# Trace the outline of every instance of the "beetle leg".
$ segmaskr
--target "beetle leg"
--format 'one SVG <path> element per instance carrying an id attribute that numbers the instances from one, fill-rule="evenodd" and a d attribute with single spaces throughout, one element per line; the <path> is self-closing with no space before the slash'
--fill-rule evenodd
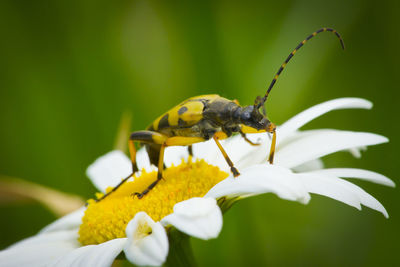
<path id="1" fill-rule="evenodd" d="M 267 127 L 267 128 L 262 130 L 258 130 L 249 126 L 241 125 L 241 129 L 240 133 L 255 133 L 268 132 L 268 134 L 272 133 L 272 138 L 270 151 L 269 155 L 268 160 L 270 164 L 273 164 L 274 156 L 276 145 L 276 126 L 271 122 Z M 271 136 L 269 135 L 268 135 L 269 137 Z"/>
<path id="2" fill-rule="evenodd" d="M 236 168 L 234 167 L 233 163 L 230 159 L 226 152 L 223 148 L 219 141 L 219 139 L 217 135 L 214 135 L 213 138 L 217 145 L 224 157 L 226 161 L 230 167 L 231 171 L 235 177 L 239 176 L 240 174 Z"/>
<path id="3" fill-rule="evenodd" d="M 243 133 L 240 129 L 240 133 L 242 137 L 243 137 L 246 142 L 253 146 L 258 146 L 261 144 L 259 143 L 255 143 L 248 139 L 245 133 Z"/>
<path id="4" fill-rule="evenodd" d="M 205 139 L 201 137 L 188 137 L 178 136 L 174 136 L 169 138 L 168 138 L 165 143 L 166 143 L 166 146 L 188 146 L 193 144 L 196 143 L 205 141 Z"/>
<path id="5" fill-rule="evenodd" d="M 272 138 L 270 150 L 269 156 L 268 160 L 270 164 L 273 164 L 274 157 L 276 145 L 276 129 L 275 125 L 271 123 L 271 130 L 270 128 L 269 132 L 272 132 Z"/>
<path id="6" fill-rule="evenodd" d="M 148 153 L 150 161 L 152 164 L 157 165 L 159 160 L 158 159 L 159 154 L 161 147 L 161 145 L 168 137 L 164 135 L 157 132 L 151 131 L 146 131 L 137 131 L 132 133 L 130 137 L 130 147 L 134 148 L 133 143 L 134 142 L 146 143 L 146 149 Z M 131 154 L 131 160 L 133 164 L 136 160 L 136 156 Z M 134 151 L 133 149 L 130 151 Z"/>
<path id="7" fill-rule="evenodd" d="M 140 131 L 143 132 L 151 132 L 152 136 L 153 143 L 158 143 L 163 140 L 161 144 L 160 152 L 159 156 L 158 167 L 157 179 L 152 183 L 143 191 L 140 193 L 136 192 L 135 195 L 140 199 L 145 195 L 153 188 L 154 188 L 159 181 L 163 179 L 163 175 L 164 155 L 165 148 L 168 146 L 185 146 L 204 141 L 204 138 L 198 137 L 186 137 L 176 136 L 168 138 L 160 133 L 148 131 Z M 149 142 L 151 141 L 146 141 Z"/>
<path id="8" fill-rule="evenodd" d="M 130 139 L 128 145 L 129 149 L 130 157 L 132 164 L 132 172 L 134 173 L 139 170 L 138 169 L 136 161 L 136 150 L 134 142 L 134 140 Z"/>
<path id="9" fill-rule="evenodd" d="M 244 125 L 241 125 L 240 128 L 243 133 L 262 133 L 268 131 L 265 129 L 258 130 L 252 127 Z"/>
<path id="10" fill-rule="evenodd" d="M 114 187 L 111 191 L 104 195 L 95 202 L 98 202 L 102 200 L 114 192 L 131 177 L 135 174 L 134 173 L 138 171 L 138 168 L 136 162 L 136 149 L 134 144 L 135 140 L 137 142 L 160 142 L 161 140 L 165 140 L 168 138 L 163 135 L 156 132 L 146 131 L 136 131 L 138 132 L 133 132 L 130 137 L 129 143 L 129 147 L 130 157 L 132 164 L 132 173 L 128 176 L 122 179 L 120 183 Z M 154 187 L 155 183 L 153 186 Z"/>
<path id="11" fill-rule="evenodd" d="M 114 192 L 123 184 L 131 177 L 133 176 L 135 172 L 132 172 L 130 175 L 122 179 L 122 181 L 109 192 L 105 194 L 100 198 L 95 201 L 98 202 L 102 200 L 108 196 L 112 193 Z"/>
<path id="12" fill-rule="evenodd" d="M 193 157 L 193 148 L 191 144 L 190 146 L 189 144 L 188 149 L 189 156 Z"/>
<path id="13" fill-rule="evenodd" d="M 162 173 L 164 168 L 163 167 L 163 163 L 164 153 L 166 145 L 165 142 L 164 142 L 161 147 L 160 152 L 159 160 L 158 164 L 158 168 L 157 179 L 152 183 L 143 191 L 140 193 L 137 192 L 133 194 L 135 195 L 140 199 L 150 191 L 151 189 L 155 187 L 158 182 L 163 179 Z"/>

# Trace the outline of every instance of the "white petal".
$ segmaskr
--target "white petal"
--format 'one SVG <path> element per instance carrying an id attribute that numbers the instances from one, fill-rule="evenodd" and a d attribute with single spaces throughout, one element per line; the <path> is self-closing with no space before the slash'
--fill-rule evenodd
<path id="1" fill-rule="evenodd" d="M 276 154 L 275 161 L 276 164 L 290 168 L 296 167 L 304 163 L 324 156 L 342 150 L 347 150 L 354 147 L 369 146 L 388 142 L 387 138 L 382 136 L 370 133 L 345 131 L 323 129 L 325 130 L 321 130 L 305 131 L 301 133 L 297 134 L 296 138 L 282 146 Z"/>
<path id="2" fill-rule="evenodd" d="M 116 186 L 121 180 L 127 176 L 132 173 L 132 165 L 130 160 L 123 152 L 118 150 L 114 150 L 102 156 L 89 166 L 86 173 L 89 178 L 99 191 L 105 192 L 106 188 L 110 186 Z"/>
<path id="3" fill-rule="evenodd" d="M 209 140 L 204 142 L 198 143 L 196 143 L 192 145 L 193 151 L 194 156 L 200 158 L 207 160 L 213 160 L 213 156 L 215 155 L 218 150 L 218 149 L 215 145 L 215 144 L 214 140 Z"/>
<path id="4" fill-rule="evenodd" d="M 390 179 L 383 175 L 372 171 L 362 169 L 348 168 L 332 168 L 328 169 L 325 169 L 317 170 L 310 172 L 315 174 L 330 175 L 345 178 L 354 178 L 372 182 L 392 187 L 395 187 L 395 183 Z"/>
<path id="5" fill-rule="evenodd" d="M 155 222 L 144 212 L 138 212 L 135 216 L 128 224 L 126 228 L 126 233 L 128 240 L 123 249 L 128 260 L 137 265 L 144 266 L 142 265 L 158 266 L 162 265 L 165 261 L 167 257 L 169 248 L 168 239 L 165 229 L 160 222 Z"/>
<path id="6" fill-rule="evenodd" d="M 226 162 L 216 144 L 214 140 L 209 140 L 204 142 L 193 144 L 193 154 L 195 159 L 202 159 L 204 160 L 211 165 L 219 167 L 220 169 L 225 171 L 229 171 L 229 167 Z M 224 144 L 223 145 L 225 148 Z"/>
<path id="7" fill-rule="evenodd" d="M 206 240 L 217 237 L 222 229 L 222 214 L 215 199 L 211 198 L 193 198 L 176 204 L 175 204 L 173 213 L 163 218 L 161 222 L 164 226 L 171 225 L 180 231 L 195 237 Z"/>
<path id="8" fill-rule="evenodd" d="M 356 148 L 352 148 L 348 150 L 350 151 L 349 152 L 353 155 L 353 157 L 357 158 L 361 158 L 362 154 L 361 156 L 361 152 L 360 149 Z"/>
<path id="9" fill-rule="evenodd" d="M 348 190 L 343 184 L 337 183 L 337 180 L 332 179 L 328 177 L 316 175 L 304 174 L 299 174 L 299 179 L 310 193 L 313 193 L 326 196 L 337 200 L 361 210 L 360 202 L 357 196 Z"/>
<path id="10" fill-rule="evenodd" d="M 145 170 L 149 172 L 153 171 L 157 169 L 154 165 L 151 165 L 146 149 L 143 147 L 137 151 L 136 158 L 137 165 L 139 170 L 145 169 Z M 131 167 L 131 162 L 130 165 Z"/>
<path id="11" fill-rule="evenodd" d="M 360 147 L 350 148 L 349 151 L 353 156 L 353 157 L 357 158 L 361 158 L 361 151 L 366 151 L 367 149 L 367 147 L 363 146 L 364 147 Z"/>
<path id="12" fill-rule="evenodd" d="M 259 163 L 265 163 L 269 155 L 269 152 L 271 140 L 267 133 L 262 133 L 260 134 L 248 134 L 247 137 L 255 143 L 260 144 L 257 146 L 253 146 L 248 143 L 240 136 L 235 136 L 236 140 L 230 139 L 226 150 L 228 154 L 231 158 L 237 168 L 240 170 Z"/>
<path id="13" fill-rule="evenodd" d="M 64 255 L 80 246 L 77 240 L 78 236 L 77 229 L 74 230 L 54 232 L 37 235 L 23 240 L 0 252 L 0 266 L 15 266 L 17 267 L 22 266 L 46 266 L 53 261 L 63 255 Z"/>
<path id="14" fill-rule="evenodd" d="M 360 203 L 361 204 L 381 212 L 387 219 L 388 215 L 384 207 L 377 200 L 367 193 L 362 189 L 354 184 L 334 176 L 325 175 L 309 173 L 305 174 L 298 174 L 299 178 L 310 193 L 313 193 L 326 196 L 342 202 L 358 209 L 361 209 Z"/>
<path id="15" fill-rule="evenodd" d="M 338 99 L 330 100 L 314 106 L 298 114 L 290 119 L 279 127 L 280 131 L 280 136 L 276 136 L 281 140 L 285 138 L 286 136 L 291 134 L 310 121 L 328 112 L 333 110 L 353 108 L 359 108 L 368 109 L 372 108 L 372 103 L 364 99 L 358 98 L 340 98 Z"/>
<path id="16" fill-rule="evenodd" d="M 115 259 L 122 250 L 123 247 L 126 242 L 126 238 L 118 238 L 102 243 L 98 245 L 92 245 L 84 246 L 74 250 L 63 256 L 54 261 L 50 266 L 59 267 L 67 267 L 74 266 L 81 267 L 92 266 L 107 267 L 111 266 Z"/>
<path id="17" fill-rule="evenodd" d="M 320 159 L 317 159 L 310 161 L 296 167 L 292 168 L 293 171 L 298 173 L 310 171 L 319 170 L 324 168 L 324 164 L 322 160 Z"/>
<path id="18" fill-rule="evenodd" d="M 188 147 L 186 146 L 174 146 L 170 147 L 167 147 L 165 151 L 164 163 L 165 163 L 167 167 L 174 165 L 176 166 L 182 163 L 182 159 L 187 160 L 188 156 Z"/>
<path id="19" fill-rule="evenodd" d="M 164 162 L 167 167 L 170 167 L 173 163 L 175 166 L 180 164 L 182 160 L 183 159 L 187 160 L 188 156 L 188 150 L 187 146 L 174 146 L 170 147 L 167 147 L 165 150 Z M 145 148 L 142 148 L 137 152 L 136 159 L 139 171 L 140 170 L 144 168 L 148 172 L 152 171 L 157 170 L 156 166 L 151 164 L 146 150 Z"/>
<path id="20" fill-rule="evenodd" d="M 77 240 L 78 236 L 78 229 L 72 229 L 70 230 L 66 230 L 54 232 L 47 233 L 33 236 L 22 240 L 10 246 L 9 248 L 15 248 L 23 246 L 32 246 L 41 243 L 55 242 L 62 241 L 68 241 L 73 240 L 75 241 L 75 245 L 79 246 L 79 244 Z"/>
<path id="21" fill-rule="evenodd" d="M 222 181 L 213 187 L 205 196 L 210 197 L 217 198 L 225 196 L 233 197 L 238 196 L 247 196 L 266 193 L 273 193 L 283 199 L 302 202 L 300 203 L 308 203 L 310 196 L 302 184 L 298 180 L 294 173 L 293 173 L 288 169 L 275 165 L 263 164 L 255 165 L 244 170 L 242 170 L 241 175 L 236 178 L 230 177 Z"/>
<path id="22" fill-rule="evenodd" d="M 82 222 L 82 218 L 86 209 L 86 207 L 81 207 L 81 208 L 77 210 L 58 219 L 45 227 L 39 232 L 40 234 L 57 231 L 64 230 L 69 230 L 75 228 L 79 228 L 79 227 Z"/>
<path id="23" fill-rule="evenodd" d="M 127 238 L 116 238 L 118 239 L 113 239 L 103 243 L 96 245 L 92 246 L 90 250 L 86 251 L 83 255 L 74 261 L 74 266 L 79 266 L 84 267 L 88 266 L 105 267 L 111 266 L 115 259 L 122 251 L 124 246 L 127 241 Z M 62 266 L 62 265 L 55 265 L 55 267 Z M 69 265 L 64 265 L 65 267 Z"/>

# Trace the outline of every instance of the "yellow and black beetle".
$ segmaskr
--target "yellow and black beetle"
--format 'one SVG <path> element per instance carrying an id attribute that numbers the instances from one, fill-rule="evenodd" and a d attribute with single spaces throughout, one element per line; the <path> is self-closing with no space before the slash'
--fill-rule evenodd
<path id="1" fill-rule="evenodd" d="M 276 140 L 276 127 L 266 116 L 264 105 L 270 92 L 279 76 L 287 64 L 294 55 L 306 42 L 319 33 L 327 31 L 334 33 L 338 38 L 343 49 L 344 49 L 344 43 L 340 35 L 336 30 L 329 28 L 321 28 L 310 35 L 300 43 L 289 55 L 279 69 L 272 81 L 264 97 L 257 97 L 254 104 L 242 108 L 236 100 L 229 100 L 218 95 L 205 95 L 189 98 L 156 119 L 146 130 L 142 131 L 133 132 L 130 137 L 129 143 L 130 157 L 132 162 L 133 170 L 132 174 L 125 178 L 111 191 L 98 200 L 99 201 L 103 199 L 114 191 L 133 175 L 138 169 L 136 163 L 136 150 L 134 142 L 139 142 L 145 146 L 152 164 L 158 166 L 158 172 L 157 179 L 142 192 L 133 193 L 140 199 L 146 194 L 163 178 L 162 174 L 164 167 L 164 151 L 167 146 L 188 146 L 191 154 L 191 145 L 195 143 L 202 142 L 213 138 L 230 167 L 231 171 L 235 177 L 239 175 L 239 173 L 218 140 L 229 137 L 234 133 L 240 133 L 250 145 L 256 145 L 246 138 L 246 133 L 265 132 L 272 133 L 272 139 L 268 161 L 272 165 L 274 156 Z"/>

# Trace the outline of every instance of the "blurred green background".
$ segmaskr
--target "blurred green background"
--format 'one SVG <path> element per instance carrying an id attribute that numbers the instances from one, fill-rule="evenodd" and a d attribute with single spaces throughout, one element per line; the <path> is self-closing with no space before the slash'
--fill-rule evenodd
<path id="1" fill-rule="evenodd" d="M 267 103 L 269 118 L 279 124 L 309 106 L 334 98 L 351 96 L 367 98 L 375 103 L 373 111 L 357 110 L 335 111 L 309 124 L 305 128 L 321 127 L 375 132 L 389 137 L 391 143 L 369 148 L 360 159 L 354 159 L 346 152 L 326 157 L 326 165 L 330 167 L 354 167 L 374 170 L 390 177 L 399 185 L 399 166 L 396 152 L 399 148 L 397 117 L 400 79 L 398 45 L 400 41 L 399 1 L 373 1 L 247 1 L 4 1 L 0 3 L 0 174 L 17 177 L 86 198 L 91 197 L 96 190 L 85 176 L 85 169 L 96 158 L 112 149 L 122 114 L 127 110 L 133 114 L 131 131 L 143 129 L 156 117 L 185 98 L 199 94 L 216 93 L 228 98 L 237 99 L 243 104 L 252 104 L 255 96 L 263 94 L 279 66 L 294 47 L 310 33 L 323 26 L 333 27 L 343 35 L 347 48 L 343 53 L 333 34 L 325 33 L 312 40 L 299 52 L 281 76 Z M 362 187 L 382 202 L 391 216 L 388 220 L 378 213 L 367 208 L 360 211 L 333 200 L 317 196 L 307 206 L 282 200 L 272 195 L 259 196 L 240 202 L 224 216 L 224 228 L 218 239 L 210 241 L 193 240 L 194 251 L 200 266 L 228 265 L 233 266 L 316 266 L 370 266 L 399 264 L 400 211 L 398 190 L 368 183 L 358 182 Z M 2 203 L 0 207 L 0 249 L 36 232 L 55 219 L 54 215 L 38 203 Z"/>

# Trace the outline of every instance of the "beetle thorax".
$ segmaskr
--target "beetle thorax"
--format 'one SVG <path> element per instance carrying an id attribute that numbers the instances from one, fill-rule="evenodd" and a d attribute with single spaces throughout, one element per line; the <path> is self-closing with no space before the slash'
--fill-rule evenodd
<path id="1" fill-rule="evenodd" d="M 236 116 L 237 112 L 242 108 L 234 102 L 229 100 L 221 97 L 216 100 L 208 102 L 203 112 L 203 118 L 211 122 L 217 126 L 221 126 L 222 127 L 227 125 L 238 124 Z"/>

